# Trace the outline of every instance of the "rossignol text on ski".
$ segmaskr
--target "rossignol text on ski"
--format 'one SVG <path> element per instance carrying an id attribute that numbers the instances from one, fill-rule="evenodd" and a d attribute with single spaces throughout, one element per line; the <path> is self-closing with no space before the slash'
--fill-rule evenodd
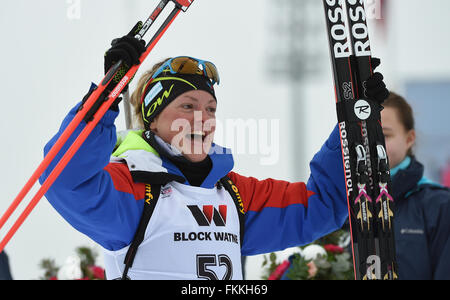
<path id="1" fill-rule="evenodd" d="M 324 0 L 325 13 L 330 45 L 331 58 L 334 75 L 337 111 L 340 133 L 348 203 L 354 267 L 356 279 L 365 280 L 379 279 L 388 280 L 398 279 L 398 273 L 395 258 L 395 252 L 393 222 L 393 199 L 390 194 L 391 189 L 389 164 L 385 148 L 385 142 L 380 119 L 381 105 L 370 100 L 365 93 L 365 83 L 373 75 L 372 56 L 364 4 L 364 0 Z"/>

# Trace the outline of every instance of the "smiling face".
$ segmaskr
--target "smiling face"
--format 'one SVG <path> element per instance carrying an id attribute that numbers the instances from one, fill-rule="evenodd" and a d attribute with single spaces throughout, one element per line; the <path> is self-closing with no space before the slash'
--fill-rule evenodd
<path id="1" fill-rule="evenodd" d="M 199 162 L 205 160 L 213 142 L 216 123 L 216 114 L 217 103 L 211 94 L 205 91 L 197 90 L 193 90 L 185 93 L 179 96 L 168 105 L 154 120 L 150 125 L 150 129 L 163 140 L 180 150 L 184 157 L 193 162 Z"/>

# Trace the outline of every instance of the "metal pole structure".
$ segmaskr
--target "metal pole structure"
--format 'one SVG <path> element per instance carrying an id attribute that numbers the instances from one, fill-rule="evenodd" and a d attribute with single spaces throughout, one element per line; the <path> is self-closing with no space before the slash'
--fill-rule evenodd
<path id="1" fill-rule="evenodd" d="M 133 125 L 132 108 L 130 100 L 130 85 L 126 92 L 122 92 L 123 101 L 122 99 L 123 107 L 123 114 L 124 112 L 126 130 L 129 130 L 133 129 Z M 135 16 L 139 11 L 135 2 L 136 1 L 129 1 L 125 0 L 123 1 L 124 11 L 128 12 L 129 18 L 126 19 L 134 20 Z"/>
<path id="2" fill-rule="evenodd" d="M 133 126 L 132 124 L 133 124 L 131 108 L 130 97 L 129 88 L 127 91 L 122 94 L 123 98 L 124 115 L 125 117 L 126 130 L 131 130 Z"/>
<path id="3" fill-rule="evenodd" d="M 323 32 L 321 16 L 321 2 L 316 0 L 271 0 L 272 10 L 278 10 L 275 14 L 278 18 L 272 29 L 273 33 L 270 42 L 269 55 L 276 64 L 270 64 L 268 71 L 271 77 L 280 79 L 290 87 L 291 99 L 292 125 L 294 129 L 292 136 L 292 156 L 295 163 L 293 170 L 293 180 L 307 181 L 309 174 L 309 158 L 306 154 L 306 132 L 308 125 L 305 120 L 307 115 L 306 101 L 314 101 L 314 99 L 307 99 L 306 89 L 308 80 L 320 73 L 321 65 L 319 61 L 323 60 L 322 51 L 318 49 L 320 37 Z"/>

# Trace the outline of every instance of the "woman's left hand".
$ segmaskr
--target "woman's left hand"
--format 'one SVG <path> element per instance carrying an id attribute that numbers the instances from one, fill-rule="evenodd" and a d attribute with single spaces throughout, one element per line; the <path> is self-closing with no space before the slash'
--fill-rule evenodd
<path id="1" fill-rule="evenodd" d="M 384 77 L 380 72 L 376 72 L 365 82 L 364 86 L 365 90 L 365 94 L 369 100 L 375 101 L 381 105 L 389 96 L 390 93 L 386 86 L 384 82 Z M 374 71 L 380 64 L 381 60 L 377 58 L 372 58 L 371 64 Z"/>

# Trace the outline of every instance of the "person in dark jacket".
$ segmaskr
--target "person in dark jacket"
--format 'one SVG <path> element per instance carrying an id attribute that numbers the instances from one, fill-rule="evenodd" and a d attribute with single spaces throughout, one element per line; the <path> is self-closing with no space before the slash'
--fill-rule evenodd
<path id="1" fill-rule="evenodd" d="M 12 280 L 12 278 L 9 265 L 9 260 L 7 254 L 3 251 L 4 252 L 0 252 L 0 280 Z"/>
<path id="2" fill-rule="evenodd" d="M 437 280 L 450 279 L 450 190 L 430 181 L 424 177 L 424 166 L 415 159 L 412 151 L 416 138 L 414 126 L 414 118 L 412 109 L 405 99 L 395 93 L 391 93 L 390 97 L 385 101 L 382 116 L 383 131 L 386 138 L 386 146 L 390 162 L 393 196 L 395 200 L 394 225 L 399 278 L 405 280 Z"/>

